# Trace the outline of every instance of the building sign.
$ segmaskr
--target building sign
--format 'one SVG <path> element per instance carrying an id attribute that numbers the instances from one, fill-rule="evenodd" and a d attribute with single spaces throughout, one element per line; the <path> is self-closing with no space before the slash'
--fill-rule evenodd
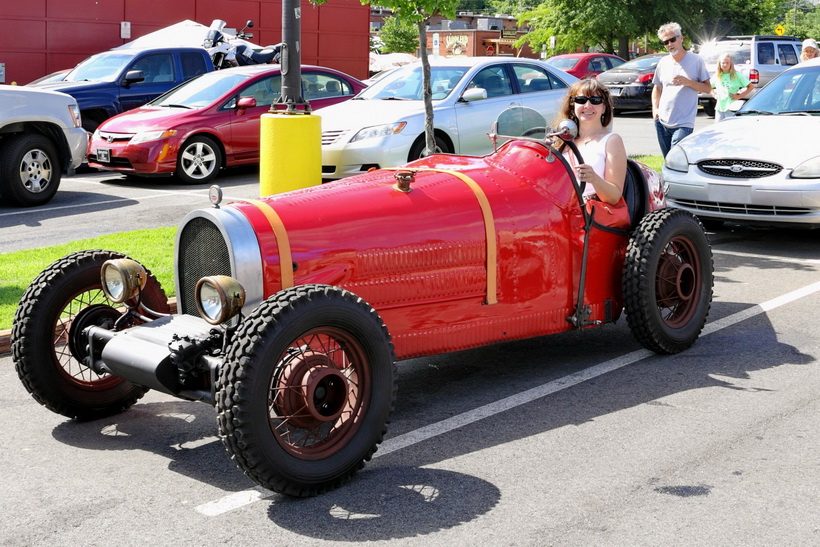
<path id="1" fill-rule="evenodd" d="M 460 34 L 452 34 L 446 36 L 445 39 L 446 55 L 460 56 L 467 54 L 468 36 Z"/>
<path id="2" fill-rule="evenodd" d="M 500 31 L 500 33 L 499 38 L 504 39 L 513 39 L 513 40 L 517 38 L 517 31 L 515 30 L 509 30 L 505 29 Z"/>

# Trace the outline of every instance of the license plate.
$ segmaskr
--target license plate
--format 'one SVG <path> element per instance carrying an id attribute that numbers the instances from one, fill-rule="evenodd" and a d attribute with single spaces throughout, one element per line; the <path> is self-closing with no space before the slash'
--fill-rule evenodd
<path id="1" fill-rule="evenodd" d="M 610 89 L 609 87 L 610 94 L 613 96 L 619 96 L 621 92 L 621 88 L 617 87 L 611 87 Z"/>
<path id="2" fill-rule="evenodd" d="M 97 161 L 101 162 L 106 163 L 110 162 L 110 149 L 98 148 L 96 152 L 97 157 Z"/>

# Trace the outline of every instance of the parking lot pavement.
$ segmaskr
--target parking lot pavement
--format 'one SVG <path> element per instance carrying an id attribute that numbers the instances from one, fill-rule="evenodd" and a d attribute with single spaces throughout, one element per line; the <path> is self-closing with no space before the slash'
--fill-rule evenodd
<path id="1" fill-rule="evenodd" d="M 617 115 L 613 123 L 614 130 L 622 136 L 627 154 L 631 156 L 636 155 L 660 155 L 660 148 L 658 144 L 654 123 L 650 111 L 640 111 L 636 112 L 624 112 Z M 714 118 L 710 118 L 701 110 L 695 120 L 695 132 L 715 123 Z"/>

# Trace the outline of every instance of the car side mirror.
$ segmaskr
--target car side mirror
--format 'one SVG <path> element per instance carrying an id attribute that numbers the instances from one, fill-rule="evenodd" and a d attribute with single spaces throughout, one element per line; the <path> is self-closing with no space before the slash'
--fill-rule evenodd
<path id="1" fill-rule="evenodd" d="M 472 88 L 467 90 L 462 94 L 461 99 L 466 102 L 470 102 L 487 98 L 487 93 L 485 89 L 481 88 Z"/>
<path id="2" fill-rule="evenodd" d="M 129 70 L 126 74 L 124 80 L 124 85 L 129 85 L 135 83 L 143 82 L 145 79 L 144 72 L 141 70 Z"/>
<path id="3" fill-rule="evenodd" d="M 243 97 L 238 100 L 237 105 L 237 110 L 245 110 L 249 108 L 253 108 L 257 106 L 257 103 L 254 97 Z"/>

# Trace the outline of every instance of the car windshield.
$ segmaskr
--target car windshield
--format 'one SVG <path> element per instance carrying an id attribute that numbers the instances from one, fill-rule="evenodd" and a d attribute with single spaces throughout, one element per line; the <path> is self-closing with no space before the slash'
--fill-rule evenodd
<path id="1" fill-rule="evenodd" d="M 562 70 L 570 69 L 576 65 L 579 62 L 580 58 L 572 57 L 553 57 L 555 58 L 548 59 L 544 62 L 549 65 Z"/>
<path id="2" fill-rule="evenodd" d="M 251 77 L 246 74 L 234 74 L 223 71 L 217 71 L 204 74 L 179 86 L 149 103 L 150 106 L 166 107 L 178 107 L 199 108 L 209 105 L 239 84 Z"/>
<path id="3" fill-rule="evenodd" d="M 357 95 L 356 99 L 381 100 L 422 100 L 422 70 L 420 65 L 416 64 L 403 67 L 377 81 Z M 458 66 L 432 66 L 431 71 L 431 88 L 433 92 L 432 100 L 438 100 L 446 98 L 468 71 L 468 67 Z"/>
<path id="4" fill-rule="evenodd" d="M 641 57 L 624 63 L 617 67 L 620 70 L 636 70 L 651 69 L 655 68 L 662 57 L 649 56 L 647 57 Z"/>
<path id="5" fill-rule="evenodd" d="M 65 76 L 64 80 L 69 82 L 90 81 L 101 81 L 110 82 L 115 80 L 126 65 L 134 58 L 132 54 L 116 54 L 106 53 L 104 54 L 94 55 L 83 61 L 79 64 Z"/>
<path id="6" fill-rule="evenodd" d="M 717 64 L 718 58 L 724 52 L 730 54 L 735 65 L 745 64 L 751 62 L 751 45 L 747 43 L 719 42 L 710 42 L 702 45 L 699 51 L 699 55 L 707 65 L 712 65 Z"/>
<path id="7" fill-rule="evenodd" d="M 749 100 L 738 110 L 737 115 L 763 115 L 780 114 L 784 115 L 807 114 L 820 115 L 820 66 L 814 66 L 792 69 L 782 73 L 766 85 L 753 97 Z"/>

